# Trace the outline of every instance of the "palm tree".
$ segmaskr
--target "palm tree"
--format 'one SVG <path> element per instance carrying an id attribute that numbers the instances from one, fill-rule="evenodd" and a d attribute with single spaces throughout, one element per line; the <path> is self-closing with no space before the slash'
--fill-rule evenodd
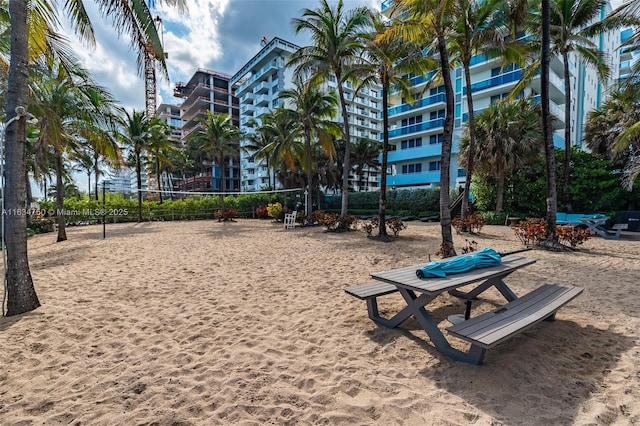
<path id="1" fill-rule="evenodd" d="M 404 77 L 409 74 L 423 74 L 436 67 L 435 61 L 425 58 L 419 45 L 397 38 L 384 37 L 387 26 L 379 15 L 371 14 L 371 20 L 374 30 L 364 40 L 368 62 L 360 74 L 369 75 L 363 78 L 363 86 L 374 80 L 380 83 L 382 91 L 383 142 L 382 146 L 381 177 L 379 207 L 379 226 L 378 239 L 385 241 L 389 240 L 386 228 L 386 207 L 389 140 L 389 93 L 391 88 L 398 90 L 411 104 L 414 98 L 410 81 Z"/>
<path id="2" fill-rule="evenodd" d="M 284 187 L 288 188 L 293 181 L 299 181 L 294 174 L 300 161 L 304 159 L 305 155 L 304 145 L 301 141 L 303 134 L 303 128 L 301 123 L 294 119 L 291 110 L 282 106 L 273 111 L 271 118 L 263 125 L 267 126 L 267 131 L 271 136 L 271 142 L 262 150 L 269 152 L 271 156 L 273 164 L 278 166 L 278 171 L 275 175 L 279 175 Z M 284 194 L 284 205 L 286 208 L 286 191 Z M 260 150 L 256 155 L 261 155 Z"/>
<path id="3" fill-rule="evenodd" d="M 440 65 L 446 100 L 445 107 L 445 118 L 441 151 L 440 186 L 440 209 L 442 242 L 440 247 L 444 257 L 455 256 L 451 225 L 450 197 L 449 193 L 450 181 L 450 165 L 452 146 L 454 119 L 454 98 L 453 85 L 451 79 L 450 54 L 447 45 L 448 28 L 453 26 L 452 0 L 398 0 L 392 7 L 391 11 L 392 17 L 397 18 L 393 25 L 388 29 L 386 37 L 397 37 L 414 42 L 420 45 L 434 45 L 426 51 L 428 55 L 437 53 Z"/>
<path id="4" fill-rule="evenodd" d="M 138 222 L 142 222 L 142 179 L 141 175 L 142 171 L 142 157 L 149 145 L 149 137 L 153 127 L 156 124 L 162 123 L 162 121 L 147 117 L 146 112 L 137 111 L 133 110 L 131 114 L 125 110 L 125 116 L 123 120 L 123 129 L 119 136 L 120 141 L 131 149 L 131 159 L 136 172 L 138 210 Z"/>
<path id="5" fill-rule="evenodd" d="M 54 9 L 47 3 L 42 7 L 29 8 L 26 1 L 18 0 L 9 0 L 10 32 L 11 45 L 7 95 L 6 100 L 6 122 L 11 124 L 5 133 L 5 161 L 7 165 L 5 172 L 5 208 L 10 209 L 22 209 L 26 200 L 26 172 L 25 143 L 26 119 L 23 113 L 28 97 L 29 42 L 30 38 L 28 23 L 49 22 L 55 18 Z M 26 215 L 14 215 L 6 219 L 6 237 L 5 244 L 7 252 L 6 280 L 7 284 L 7 316 L 16 315 L 36 309 L 39 305 L 29 268 L 27 250 Z M 144 56 L 153 46 L 161 65 L 166 70 L 162 48 L 152 17 L 144 2 L 132 8 L 129 3 L 115 3 L 108 0 L 98 0 L 101 12 L 113 19 L 116 29 L 131 36 L 132 45 L 138 49 L 138 67 L 142 70 Z M 70 2 L 65 9 L 72 18 L 72 27 L 87 41 L 93 41 L 93 31 L 83 2 Z M 166 0 L 171 4 L 184 5 L 184 0 Z M 44 24 L 33 27 L 45 28 Z"/>
<path id="6" fill-rule="evenodd" d="M 85 70 L 77 64 L 72 70 L 66 70 L 61 62 L 54 60 L 46 60 L 41 63 L 39 78 L 31 83 L 33 98 L 33 110 L 39 118 L 40 133 L 38 144 L 45 147 L 52 146 L 56 176 L 56 203 L 58 211 L 58 242 L 66 240 L 66 222 L 64 212 L 64 181 L 63 179 L 66 153 L 82 151 L 80 137 L 91 129 L 97 128 L 107 117 L 112 116 L 115 108 L 115 101 L 105 89 L 92 82 Z"/>
<path id="7" fill-rule="evenodd" d="M 462 66 L 465 80 L 468 117 L 468 150 L 466 162 L 466 175 L 461 210 L 461 216 L 466 217 L 468 213 L 469 192 L 474 165 L 475 137 L 475 120 L 470 67 L 472 56 L 483 50 L 488 55 L 500 53 L 509 62 L 516 60 L 520 61 L 522 57 L 518 52 L 511 49 L 505 49 L 505 39 L 509 34 L 509 30 L 504 24 L 504 16 L 500 7 L 504 4 L 502 0 L 490 0 L 486 1 L 470 0 L 457 0 L 454 4 L 455 23 L 449 36 L 449 48 L 452 54 L 452 59 Z"/>
<path id="8" fill-rule="evenodd" d="M 541 151 L 542 134 L 539 117 L 540 115 L 539 106 L 534 103 L 531 98 L 523 98 L 516 101 L 498 101 L 477 114 L 477 120 L 476 135 L 482 143 L 479 149 L 473 151 L 473 158 L 480 170 L 484 172 L 497 177 L 498 183 L 496 205 L 496 212 L 501 212 L 503 207 L 504 185 L 507 174 L 529 164 L 537 158 Z M 467 128 L 466 136 L 461 144 L 461 156 L 463 163 L 468 157 L 470 147 L 469 128 Z"/>
<path id="9" fill-rule="evenodd" d="M 360 40 L 365 36 L 366 29 L 369 24 L 369 11 L 361 6 L 345 12 L 343 5 L 343 0 L 339 0 L 335 7 L 331 7 L 326 0 L 322 0 L 319 9 L 303 9 L 302 18 L 294 18 L 292 22 L 296 33 L 304 31 L 309 33 L 314 44 L 310 46 L 302 47 L 291 56 L 289 60 L 290 65 L 296 66 L 295 72 L 301 79 L 312 75 L 314 81 L 321 81 L 331 76 L 335 77 L 342 112 L 344 139 L 346 139 L 343 169 L 341 216 L 347 215 L 348 201 L 351 139 L 347 108 L 344 92 L 343 84 L 353 79 L 350 68 L 353 64 L 358 63 L 362 49 Z"/>
<path id="10" fill-rule="evenodd" d="M 151 174 L 155 175 L 157 184 L 160 203 L 163 203 L 161 178 L 163 170 L 172 166 L 171 159 L 172 153 L 177 150 L 174 142 L 168 139 L 171 130 L 168 124 L 164 122 L 160 122 L 155 125 L 150 132 L 147 150 L 149 157 L 149 165 L 151 170 Z"/>
<path id="11" fill-rule="evenodd" d="M 226 164 L 228 159 L 237 157 L 239 152 L 238 145 L 240 139 L 242 135 L 239 129 L 232 124 L 231 117 L 227 114 L 215 114 L 207 109 L 207 117 L 196 120 L 202 125 L 197 130 L 189 134 L 189 138 L 202 149 L 209 154 L 211 160 L 220 167 L 221 185 L 220 184 L 221 214 L 220 221 L 226 220 L 224 198 L 224 193 L 226 189 L 226 179 L 225 172 Z"/>
<path id="12" fill-rule="evenodd" d="M 271 153 L 266 148 L 271 142 L 271 133 L 270 128 L 267 124 L 273 119 L 272 113 L 271 112 L 262 115 L 259 122 L 253 118 L 249 119 L 247 125 L 248 127 L 253 129 L 253 131 L 245 135 L 246 140 L 245 141 L 241 148 L 246 154 L 253 155 L 254 160 L 265 160 L 267 174 L 268 188 L 275 188 L 275 180 L 273 186 L 271 184 L 272 168 L 273 166 Z"/>
<path id="13" fill-rule="evenodd" d="M 366 167 L 369 172 L 378 169 L 380 165 L 378 158 L 380 154 L 380 146 L 379 142 L 365 138 L 357 138 L 355 142 L 353 142 L 351 151 L 352 157 L 351 163 L 355 169 L 356 175 L 358 178 L 358 190 L 361 191 L 365 190 L 365 182 L 364 179 L 365 175 L 364 171 Z"/>
<path id="14" fill-rule="evenodd" d="M 306 217 L 310 217 L 312 212 L 312 193 L 311 188 L 313 169 L 313 140 L 316 139 L 320 146 L 332 161 L 335 153 L 335 146 L 332 138 L 342 134 L 340 127 L 330 120 L 336 115 L 336 109 L 338 102 L 334 92 L 324 93 L 312 82 L 303 83 L 298 80 L 294 88 L 282 91 L 279 98 L 289 102 L 291 118 L 301 124 L 305 145 L 305 166 L 307 186 L 305 203 Z"/>
<path id="15" fill-rule="evenodd" d="M 606 0 L 554 0 L 550 5 L 550 42 L 552 46 L 550 54 L 557 53 L 563 58 L 564 67 L 565 111 L 565 129 L 564 134 L 565 140 L 563 194 L 564 204 L 567 211 L 572 211 L 569 188 L 570 182 L 571 130 L 571 76 L 569 68 L 569 54 L 574 53 L 578 58 L 596 69 L 599 79 L 605 83 L 608 79 L 610 70 L 606 56 L 590 38 L 596 33 L 599 26 L 590 26 L 591 22 L 597 18 L 606 4 Z"/>

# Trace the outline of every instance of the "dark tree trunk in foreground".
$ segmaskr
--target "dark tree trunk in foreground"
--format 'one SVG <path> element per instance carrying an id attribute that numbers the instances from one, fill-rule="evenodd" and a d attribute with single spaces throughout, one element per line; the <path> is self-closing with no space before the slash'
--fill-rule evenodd
<path id="1" fill-rule="evenodd" d="M 29 268 L 27 247 L 26 214 L 5 214 L 5 238 L 6 254 L 7 316 L 17 315 L 36 309 L 40 304 L 33 283 Z M 28 97 L 27 89 L 28 67 L 27 4 L 26 0 L 9 0 L 9 11 L 11 18 L 11 60 L 9 68 L 8 85 L 6 100 L 6 123 L 16 117 L 16 107 L 25 105 Z M 26 119 L 15 119 L 6 129 L 5 148 L 5 209 L 9 212 L 17 213 L 25 210 L 26 184 L 25 178 L 26 168 Z"/>
<path id="2" fill-rule="evenodd" d="M 65 241 L 67 240 L 66 231 L 66 219 L 64 213 L 64 184 L 62 176 L 63 169 L 62 160 L 62 155 L 57 147 L 55 149 L 55 159 L 56 181 L 56 203 L 57 215 L 58 231 L 57 242 Z"/>

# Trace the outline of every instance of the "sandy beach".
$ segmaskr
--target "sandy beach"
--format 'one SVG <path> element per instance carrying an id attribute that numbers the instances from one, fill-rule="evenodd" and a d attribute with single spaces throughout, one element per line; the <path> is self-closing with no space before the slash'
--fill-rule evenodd
<path id="1" fill-rule="evenodd" d="M 29 238 L 30 267 L 42 307 L 23 316 L 0 319 L 0 425 L 211 425 L 215 424 L 442 425 L 621 425 L 640 424 L 640 236 L 610 240 L 594 237 L 573 253 L 528 252 L 537 262 L 510 275 L 508 285 L 521 295 L 548 281 L 582 286 L 585 292 L 558 312 L 557 321 L 538 325 L 488 351 L 482 366 L 454 362 L 438 352 L 415 320 L 409 320 L 396 329 L 381 328 L 368 318 L 365 302 L 345 294 L 344 287 L 370 282 L 369 273 L 435 260 L 440 241 L 440 224 L 410 222 L 397 241 L 386 244 L 368 240 L 363 231 L 335 234 L 316 227 L 288 230 L 270 221 L 240 220 L 232 224 L 207 221 L 107 225 L 107 238 L 102 240 L 102 226 L 69 227 L 67 242 L 56 243 L 54 233 Z M 466 238 L 503 252 L 523 247 L 509 227 L 485 226 L 479 235 L 455 235 L 458 251 Z M 448 327 L 447 315 L 464 312 L 464 302 L 445 294 L 430 305 L 442 329 Z M 474 304 L 473 316 L 505 302 L 494 288 Z M 405 306 L 396 293 L 380 300 L 381 312 L 392 312 Z M 452 336 L 451 341 L 462 350 L 469 346 Z"/>

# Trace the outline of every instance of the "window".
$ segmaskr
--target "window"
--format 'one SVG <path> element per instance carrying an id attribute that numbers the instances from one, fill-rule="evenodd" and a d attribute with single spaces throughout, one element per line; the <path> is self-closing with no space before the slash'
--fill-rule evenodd
<path id="1" fill-rule="evenodd" d="M 407 119 L 403 119 L 401 123 L 401 127 L 404 127 L 408 125 L 412 125 L 422 123 L 422 115 L 416 115 L 418 116 L 410 117 Z"/>
<path id="2" fill-rule="evenodd" d="M 377 91 L 372 90 L 371 93 L 371 94 L 373 97 L 377 97 L 378 95 Z"/>
<path id="3" fill-rule="evenodd" d="M 422 164 L 420 163 L 416 163 L 414 164 L 408 164 L 402 165 L 402 174 L 420 173 Z"/>
<path id="4" fill-rule="evenodd" d="M 430 89 L 430 95 L 435 95 L 440 93 L 444 93 L 445 91 L 445 89 L 443 85 L 442 85 L 435 88 Z"/>
<path id="5" fill-rule="evenodd" d="M 437 144 L 442 144 L 443 140 L 443 134 L 438 134 L 436 135 L 431 135 L 429 139 L 429 141 L 430 145 Z"/>
<path id="6" fill-rule="evenodd" d="M 445 110 L 443 109 L 440 110 L 431 112 L 430 115 L 430 120 L 435 120 L 439 118 L 444 118 L 445 116 Z"/>
<path id="7" fill-rule="evenodd" d="M 441 167 L 441 162 L 439 161 L 431 161 L 433 162 L 429 162 L 429 170 L 432 171 L 439 171 Z"/>
<path id="8" fill-rule="evenodd" d="M 422 139 L 420 136 L 419 138 L 409 139 L 401 142 L 401 149 L 407 149 L 421 147 L 422 145 Z"/>
<path id="9" fill-rule="evenodd" d="M 255 173 L 255 169 L 251 168 L 252 169 L 247 169 L 247 173 L 249 174 L 253 174 Z"/>
<path id="10" fill-rule="evenodd" d="M 247 185 L 254 185 L 254 180 L 248 180 L 247 183 Z"/>
<path id="11" fill-rule="evenodd" d="M 255 158 L 252 156 L 253 157 L 249 157 L 248 161 L 249 163 L 253 163 L 255 162 Z"/>

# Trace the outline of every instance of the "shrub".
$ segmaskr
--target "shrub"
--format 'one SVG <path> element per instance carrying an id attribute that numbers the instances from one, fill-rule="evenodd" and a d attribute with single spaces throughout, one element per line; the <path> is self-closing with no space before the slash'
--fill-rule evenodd
<path id="1" fill-rule="evenodd" d="M 346 215 L 342 218 L 339 214 L 333 213 L 327 213 L 319 210 L 315 210 L 312 215 L 312 220 L 317 223 L 325 227 L 329 231 L 336 232 L 350 230 L 355 230 L 359 221 L 357 217 L 350 215 Z"/>
<path id="2" fill-rule="evenodd" d="M 55 220 L 51 218 L 32 218 L 30 226 L 29 224 L 29 229 L 31 229 L 33 233 L 38 234 L 53 232 L 55 228 Z"/>
<path id="3" fill-rule="evenodd" d="M 274 218 L 272 219 L 279 220 L 283 215 L 283 208 L 281 203 L 277 202 L 275 203 L 269 203 L 267 207 L 268 216 Z"/>
<path id="4" fill-rule="evenodd" d="M 386 223 L 389 228 L 392 232 L 394 237 L 397 237 L 400 231 L 405 229 L 408 227 L 407 226 L 401 219 L 397 218 L 391 218 L 386 220 Z"/>
<path id="5" fill-rule="evenodd" d="M 256 217 L 259 218 L 265 218 L 269 217 L 268 209 L 266 205 L 262 204 L 256 208 Z"/>
<path id="6" fill-rule="evenodd" d="M 482 215 L 478 214 L 468 215 L 466 218 L 456 218 L 452 220 L 452 225 L 456 230 L 459 235 L 463 231 L 467 231 L 471 233 L 479 233 L 485 223 Z"/>
<path id="7" fill-rule="evenodd" d="M 221 209 L 216 211 L 214 214 L 214 218 L 220 220 L 230 220 L 237 216 L 237 210 L 233 208 L 224 208 L 226 209 Z"/>
<path id="8" fill-rule="evenodd" d="M 546 223 L 545 219 L 528 218 L 513 228 L 515 233 L 525 246 L 536 246 L 547 238 Z M 590 239 L 590 230 L 579 227 L 556 225 L 556 236 L 558 241 L 563 244 L 568 244 L 573 248 L 587 240 Z"/>
<path id="9" fill-rule="evenodd" d="M 507 213 L 501 212 L 489 211 L 480 213 L 483 219 L 485 224 L 492 225 L 504 225 L 507 217 Z"/>

